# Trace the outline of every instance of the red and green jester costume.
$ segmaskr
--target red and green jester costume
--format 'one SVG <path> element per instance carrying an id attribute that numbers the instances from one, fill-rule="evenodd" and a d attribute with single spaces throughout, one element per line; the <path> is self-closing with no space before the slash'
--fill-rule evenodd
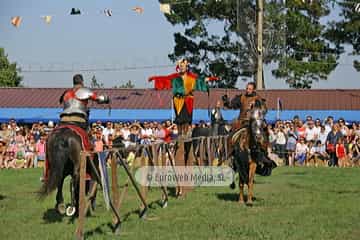
<path id="1" fill-rule="evenodd" d="M 206 92 L 209 88 L 206 81 L 211 81 L 218 80 L 218 77 L 211 77 L 199 76 L 196 74 L 189 71 L 184 72 L 174 73 L 167 76 L 153 76 L 149 78 L 149 81 L 154 81 L 154 86 L 156 90 L 163 90 L 172 89 L 173 95 L 173 100 L 175 115 L 175 123 L 179 126 L 187 126 L 192 123 L 192 117 L 194 104 L 194 100 L 193 91 L 201 91 Z M 178 130 L 182 132 L 180 128 Z M 182 130 L 186 132 L 183 128 Z"/>

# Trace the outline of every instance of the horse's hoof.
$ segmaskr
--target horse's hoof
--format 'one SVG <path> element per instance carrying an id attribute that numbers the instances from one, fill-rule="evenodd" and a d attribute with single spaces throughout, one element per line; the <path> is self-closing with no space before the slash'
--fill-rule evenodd
<path id="1" fill-rule="evenodd" d="M 116 235 L 120 235 L 121 231 L 121 224 L 120 223 L 116 225 L 114 230 L 114 234 Z"/>
<path id="2" fill-rule="evenodd" d="M 243 205 L 245 204 L 245 201 L 243 200 L 238 200 L 238 204 Z"/>
<path id="3" fill-rule="evenodd" d="M 166 208 L 168 206 L 168 202 L 169 201 L 165 200 L 162 205 L 162 208 Z"/>
<path id="4" fill-rule="evenodd" d="M 64 215 L 66 212 L 65 208 L 65 204 L 63 203 L 58 204 L 56 205 L 56 209 L 59 214 Z"/>
<path id="5" fill-rule="evenodd" d="M 139 215 L 139 218 L 145 220 L 146 218 L 147 208 L 146 208 L 142 210 Z"/>
<path id="6" fill-rule="evenodd" d="M 76 210 L 77 209 L 73 206 L 68 206 L 66 209 L 66 215 L 69 217 L 73 216 L 75 214 Z"/>

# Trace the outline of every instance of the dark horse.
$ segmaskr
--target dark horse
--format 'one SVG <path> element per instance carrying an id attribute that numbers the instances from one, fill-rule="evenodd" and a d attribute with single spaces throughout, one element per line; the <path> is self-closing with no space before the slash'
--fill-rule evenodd
<path id="1" fill-rule="evenodd" d="M 49 136 L 46 145 L 46 159 L 49 163 L 48 175 L 40 191 L 41 196 L 45 197 L 57 188 L 56 201 L 56 210 L 61 214 L 65 214 L 65 208 L 63 195 L 62 191 L 64 179 L 70 175 L 72 178 L 71 185 L 72 190 L 71 195 L 72 209 L 67 209 L 67 215 L 73 215 L 78 208 L 79 187 L 80 173 L 80 153 L 82 150 L 82 144 L 81 139 L 73 130 L 66 128 L 60 128 L 54 130 Z M 87 171 L 93 179 L 97 179 L 96 175 L 93 169 L 90 166 Z"/>
<path id="2" fill-rule="evenodd" d="M 253 200 L 253 190 L 255 173 L 265 176 L 271 175 L 272 169 L 276 167 L 275 163 L 267 157 L 268 138 L 267 133 L 265 130 L 266 125 L 264 117 L 266 113 L 266 109 L 260 101 L 256 101 L 255 103 L 249 111 L 249 121 L 242 125 L 242 129 L 232 132 L 230 135 L 229 153 L 231 153 L 234 170 L 239 173 L 239 186 L 240 190 L 239 197 L 239 202 L 244 204 L 244 185 L 248 185 L 248 193 L 247 204 L 251 205 Z M 235 188 L 234 182 L 230 187 Z"/>

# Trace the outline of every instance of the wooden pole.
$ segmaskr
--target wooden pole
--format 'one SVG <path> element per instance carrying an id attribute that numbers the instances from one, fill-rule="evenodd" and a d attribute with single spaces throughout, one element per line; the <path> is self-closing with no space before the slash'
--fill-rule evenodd
<path id="1" fill-rule="evenodd" d="M 85 152 L 81 152 L 80 155 L 80 164 L 79 189 L 79 204 L 78 225 L 76 231 L 76 238 L 80 240 L 84 239 L 84 227 L 85 219 L 86 211 L 85 213 L 86 203 L 86 194 L 85 190 L 86 174 L 86 161 L 88 154 Z"/>
<path id="2" fill-rule="evenodd" d="M 256 84 L 258 90 L 262 90 L 264 88 L 263 69 L 263 25 L 264 5 L 264 0 L 257 0 L 257 53 L 258 51 L 257 66 Z"/>
<path id="3" fill-rule="evenodd" d="M 112 188 L 112 201 L 114 204 L 116 210 L 118 211 L 120 206 L 119 207 L 120 201 L 119 190 L 118 183 L 117 178 L 118 180 L 117 169 L 117 165 L 115 157 L 112 151 L 111 154 L 111 170 Z M 113 220 L 113 224 L 117 223 L 117 218 L 114 212 Z"/>

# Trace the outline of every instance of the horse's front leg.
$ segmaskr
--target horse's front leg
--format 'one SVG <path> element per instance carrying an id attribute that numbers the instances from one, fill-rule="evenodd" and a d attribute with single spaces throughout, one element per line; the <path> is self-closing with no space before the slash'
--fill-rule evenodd
<path id="1" fill-rule="evenodd" d="M 63 193 L 62 191 L 63 187 L 64 178 L 62 178 L 58 185 L 58 188 L 56 196 L 56 205 L 55 207 L 58 212 L 62 215 L 66 214 L 65 213 L 65 206 L 64 202 Z"/>
<path id="2" fill-rule="evenodd" d="M 238 203 L 242 204 L 245 203 L 244 198 L 244 183 L 240 180 L 240 176 L 239 179 L 239 196 Z"/>
<path id="3" fill-rule="evenodd" d="M 253 196 L 253 192 L 254 180 L 256 168 L 257 164 L 255 162 L 251 161 L 250 160 L 249 167 L 249 174 L 248 191 L 248 196 L 247 203 L 248 205 L 252 205 Z"/>

